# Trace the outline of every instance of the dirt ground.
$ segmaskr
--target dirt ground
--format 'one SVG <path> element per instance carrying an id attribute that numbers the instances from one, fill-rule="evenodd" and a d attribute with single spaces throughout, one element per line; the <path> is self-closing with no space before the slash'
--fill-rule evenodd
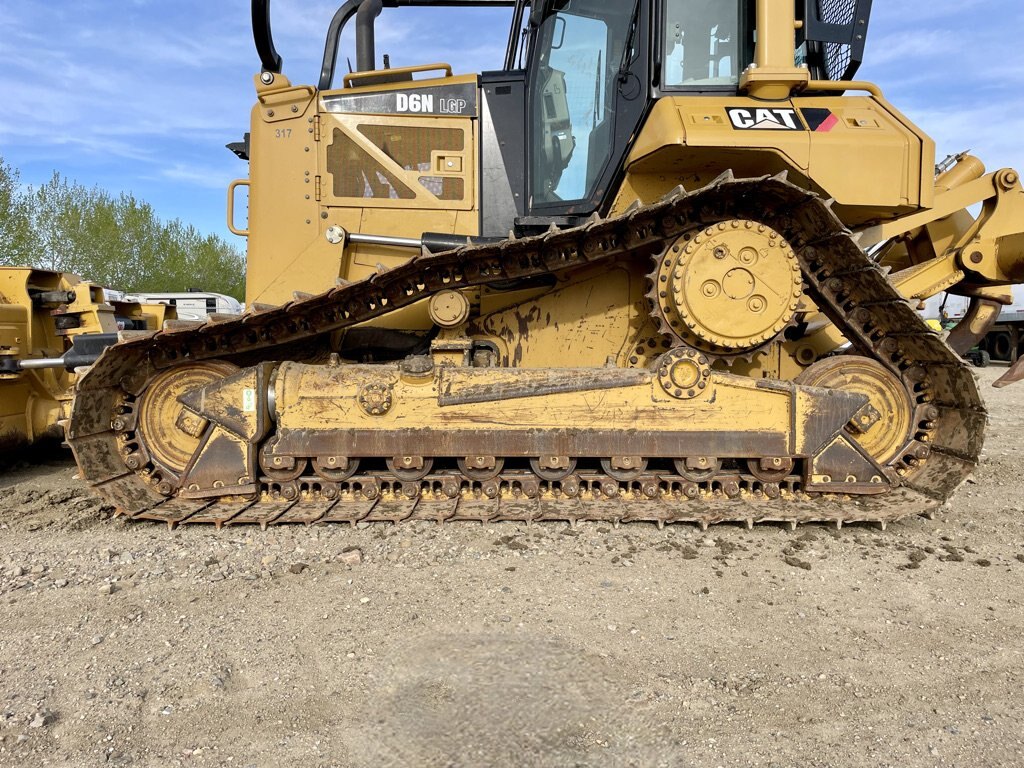
<path id="1" fill-rule="evenodd" d="M 717 528 L 630 526 L 409 525 L 396 527 L 181 530 L 119 521 L 78 485 L 67 457 L 3 472 L 0 480 L 0 766 L 712 766 L 1024 766 L 1024 534 L 1022 530 L 1024 386 L 995 391 L 987 386 L 1002 369 L 980 371 L 993 416 L 984 461 L 976 477 L 933 520 L 913 519 L 881 531 L 877 527 Z"/>

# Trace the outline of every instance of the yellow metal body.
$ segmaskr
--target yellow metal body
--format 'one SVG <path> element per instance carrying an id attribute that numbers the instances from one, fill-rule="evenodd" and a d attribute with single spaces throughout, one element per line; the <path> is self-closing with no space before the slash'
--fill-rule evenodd
<path id="1" fill-rule="evenodd" d="M 738 131 L 733 128 L 726 110 L 735 106 L 757 111 L 760 106 L 750 98 L 700 96 L 663 98 L 655 105 L 626 162 L 626 177 L 613 208 L 619 212 L 635 201 L 653 201 L 679 184 L 697 187 L 730 169 L 738 176 L 756 176 L 787 171 L 792 180 L 835 200 L 835 211 L 846 224 L 854 227 L 879 218 L 892 218 L 932 207 L 934 193 L 935 144 L 885 100 L 872 96 L 800 96 L 771 104 L 772 108 L 793 109 L 803 122 L 807 110 L 828 110 L 834 117 L 828 130 Z"/>
<path id="2" fill-rule="evenodd" d="M 680 185 L 699 188 L 727 170 L 744 177 L 787 172 L 790 179 L 834 201 L 833 211 L 870 246 L 888 241 L 895 281 L 909 298 L 924 299 L 971 276 L 988 284 L 1019 279 L 1022 247 L 1018 231 L 1024 197 L 1012 171 L 985 176 L 972 157 L 939 180 L 934 179 L 935 144 L 868 83 L 811 83 L 803 70 L 759 65 L 743 82 L 747 95 L 662 97 L 653 107 L 624 162 L 624 178 L 608 213 L 615 216 L 637 203 L 650 204 Z M 330 100 L 401 91 L 409 82 L 364 84 L 366 77 L 347 78 L 345 88 L 322 93 L 277 74 L 269 85 L 256 77 L 258 100 L 252 114 L 250 179 L 249 190 L 248 245 L 247 302 L 274 306 L 291 300 L 296 292 L 315 293 L 395 267 L 417 253 L 407 248 L 336 241 L 330 230 L 417 239 L 425 231 L 471 235 L 479 233 L 478 122 L 476 117 L 345 113 L 330 109 Z M 562 363 L 567 346 L 580 365 L 602 364 L 612 357 L 621 365 L 643 365 L 649 358 L 655 323 L 636 307 L 643 301 L 645 275 L 628 268 L 571 276 L 551 289 L 515 294 L 477 290 L 465 301 L 472 309 L 462 332 L 496 346 L 504 365 L 543 367 Z M 787 379 L 846 341 L 825 326 L 803 342 L 761 349 L 756 360 L 739 363 L 748 373 L 769 372 Z M 770 107 L 791 109 L 805 131 L 737 131 L 730 122 L 728 108 L 762 109 L 766 92 L 778 96 L 779 80 L 790 85 Z M 402 329 L 457 328 L 459 324 L 441 322 L 425 303 L 373 320 L 373 326 Z M 761 340 L 791 318 L 791 295 L 773 320 L 751 332 L 752 317 L 731 313 L 736 326 L 717 335 Z M 417 81 L 417 86 L 476 85 L 476 77 L 445 74 L 440 78 Z M 965 209 L 978 202 L 986 207 L 977 221 Z M 721 308 L 708 299 L 707 320 L 719 317 Z M 831 114 L 824 127 L 811 122 L 808 115 Z M 549 319 L 546 323 L 522 322 L 533 315 Z"/>
<path id="3" fill-rule="evenodd" d="M 292 299 L 293 291 L 318 292 L 334 286 L 337 280 L 355 281 L 408 260 L 410 250 L 383 246 L 350 245 L 342 248 L 326 239 L 331 226 L 348 231 L 417 238 L 425 231 L 471 235 L 478 234 L 477 119 L 468 117 L 429 117 L 410 115 L 343 114 L 326 110 L 323 98 L 339 94 L 353 97 L 408 88 L 408 83 L 361 85 L 357 78 L 352 87 L 320 94 L 307 86 L 294 87 L 279 74 L 269 86 L 256 77 L 258 102 L 253 111 L 250 144 L 251 168 L 246 303 L 280 304 Z M 447 77 L 416 81 L 417 86 L 476 84 L 476 76 Z"/>
<path id="4" fill-rule="evenodd" d="M 966 157 L 935 179 L 935 143 L 868 83 L 812 80 L 808 70 L 793 60 L 800 23 L 791 2 L 756 0 L 756 45 L 753 62 L 741 75 L 737 95 L 680 95 L 660 98 L 653 106 L 622 163 L 622 181 L 606 214 L 613 216 L 657 200 L 678 186 L 701 187 L 727 171 L 744 178 L 786 172 L 791 181 L 833 201 L 833 212 L 858 234 L 863 248 L 885 246 L 882 258 L 905 297 L 920 300 L 958 286 L 979 296 L 994 286 L 1024 280 L 1024 194 L 1017 173 L 1007 170 L 987 175 L 977 159 Z M 478 115 L 425 116 L 345 107 L 407 89 L 415 73 L 417 89 L 438 86 L 479 87 L 476 76 L 454 76 L 447 64 L 428 64 L 401 70 L 351 73 L 340 89 L 322 92 L 267 72 L 255 79 L 258 102 L 252 111 L 249 181 L 249 214 L 248 239 L 247 302 L 274 305 L 290 301 L 295 292 L 316 293 L 393 268 L 416 254 L 407 248 L 349 242 L 330 233 L 361 233 L 415 239 L 425 231 L 474 235 L 479 232 Z M 564 364 L 567 347 L 575 364 L 644 365 L 678 321 L 677 339 L 711 353 L 718 340 L 729 350 L 747 353 L 729 361 L 750 373 L 790 378 L 846 342 L 798 291 L 746 292 L 735 281 L 769 284 L 794 266 L 783 259 L 767 273 L 705 270 L 715 258 L 689 255 L 704 265 L 673 281 L 674 267 L 660 276 L 674 285 L 665 300 L 648 294 L 659 320 L 643 308 L 647 277 L 633 266 L 565 276 L 553 287 L 524 294 L 494 293 L 485 288 L 468 292 L 453 323 L 423 303 L 372 321 L 375 326 L 408 330 L 442 329 L 442 337 L 466 337 L 492 345 L 504 365 L 539 367 Z M 796 130 L 738 130 L 729 113 L 743 108 L 753 124 L 783 112 Z M 812 331 L 794 344 L 778 335 L 798 315 Z M 972 205 L 982 205 L 979 217 L 968 213 Z"/>
<path id="5" fill-rule="evenodd" d="M 330 455 L 341 431 L 348 433 L 344 443 L 359 457 L 390 457 L 442 455 L 523 457 L 572 455 L 580 450 L 579 441 L 610 445 L 623 456 L 652 457 L 673 450 L 720 459 L 751 454 L 811 456 L 835 436 L 831 424 L 851 418 L 867 399 L 860 393 L 839 398 L 789 385 L 765 387 L 748 378 L 710 372 L 706 360 L 668 354 L 663 358 L 664 370 L 650 372 L 624 369 L 552 368 L 544 370 L 491 370 L 442 365 L 411 375 L 394 366 L 312 366 L 283 363 L 275 374 L 277 436 L 269 445 L 276 456 Z M 481 402 L 487 404 L 490 419 L 504 427 L 487 431 L 476 428 Z M 386 392 L 386 408 L 367 408 L 367 392 Z M 435 412 L 433 419 L 423 420 L 423 412 Z M 634 429 L 637 423 L 648 425 L 644 430 Z M 600 382 L 600 397 L 593 389 Z"/>

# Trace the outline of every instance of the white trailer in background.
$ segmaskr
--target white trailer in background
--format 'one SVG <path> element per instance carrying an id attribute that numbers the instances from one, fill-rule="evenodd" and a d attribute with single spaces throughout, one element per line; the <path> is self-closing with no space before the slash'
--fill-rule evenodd
<path id="1" fill-rule="evenodd" d="M 242 304 L 232 297 L 217 293 L 195 292 L 183 292 L 181 293 L 150 293 L 128 294 L 128 300 L 148 304 L 164 304 L 175 307 L 178 320 L 184 320 L 205 321 L 210 314 L 241 314 L 243 310 Z"/>

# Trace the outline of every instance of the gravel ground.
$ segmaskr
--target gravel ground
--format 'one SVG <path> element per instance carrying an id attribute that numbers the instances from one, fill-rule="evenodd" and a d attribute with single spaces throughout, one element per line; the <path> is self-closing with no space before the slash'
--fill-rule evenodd
<path id="1" fill-rule="evenodd" d="M 993 420 L 980 472 L 933 520 L 911 519 L 882 531 L 875 526 L 718 528 L 580 525 L 426 525 L 224 530 L 162 527 L 118 521 L 79 485 L 66 457 L 0 474 L 0 766 L 901 766 L 1024 766 L 1024 587 L 1024 537 L 1021 526 L 1023 387 L 987 391 Z M 980 371 L 987 386 L 1003 369 Z"/>

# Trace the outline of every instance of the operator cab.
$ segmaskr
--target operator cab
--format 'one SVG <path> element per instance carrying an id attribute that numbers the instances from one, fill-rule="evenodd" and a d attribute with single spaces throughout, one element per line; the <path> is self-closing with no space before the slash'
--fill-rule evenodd
<path id="1" fill-rule="evenodd" d="M 333 180 L 335 196 L 343 201 L 400 198 L 415 206 L 422 202 L 417 180 L 394 181 L 404 171 L 422 170 L 431 153 L 465 152 L 465 177 L 447 180 L 445 189 L 429 187 L 425 207 L 454 200 L 479 209 L 479 236 L 504 238 L 511 229 L 521 234 L 577 225 L 596 212 L 607 213 L 625 172 L 624 161 L 651 110 L 661 97 L 686 94 L 739 95 L 742 89 L 757 99 L 788 99 L 790 88 L 777 97 L 757 79 L 778 71 L 779 59 L 789 59 L 785 73 L 802 75 L 803 81 L 850 79 L 860 62 L 871 0 L 795 0 L 797 27 L 771 27 L 775 60 L 759 59 L 756 28 L 758 0 L 377 0 L 348 0 L 336 13 L 329 28 L 318 91 L 327 94 L 327 112 L 406 116 L 407 110 L 387 106 L 396 92 L 439 87 L 414 80 L 411 73 L 438 68 L 434 64 L 391 69 L 387 58 L 379 68 L 374 43 L 375 20 L 384 9 L 406 6 L 511 7 L 512 20 L 504 66 L 459 86 L 474 92 L 459 102 L 469 105 L 463 116 L 479 122 L 464 136 L 477 138 L 476 150 L 424 145 L 427 137 L 440 134 L 418 124 L 408 129 L 421 138 L 404 144 L 419 152 L 412 163 L 394 146 L 375 142 L 374 157 L 388 156 L 396 167 Z M 253 0 L 254 32 L 265 74 L 281 72 L 281 61 L 274 48 L 269 23 L 269 0 Z M 356 66 L 341 89 L 334 81 L 342 29 L 351 18 L 356 18 Z M 341 161 L 361 154 L 359 148 L 334 147 L 327 155 L 328 170 L 377 165 Z M 789 37 L 796 45 L 787 51 L 779 42 Z M 359 129 L 372 139 L 370 128 Z"/>
<path id="2" fill-rule="evenodd" d="M 571 225 L 594 211 L 606 209 L 631 143 L 657 98 L 675 93 L 739 94 L 742 73 L 755 63 L 756 31 L 756 0 L 642 0 L 611 3 L 606 0 L 547 0 L 534 4 L 526 33 L 528 158 L 529 178 L 525 221 L 551 219 Z M 812 79 L 851 79 L 859 65 L 870 0 L 801 0 L 797 5 L 798 26 L 793 62 L 807 68 Z"/>

